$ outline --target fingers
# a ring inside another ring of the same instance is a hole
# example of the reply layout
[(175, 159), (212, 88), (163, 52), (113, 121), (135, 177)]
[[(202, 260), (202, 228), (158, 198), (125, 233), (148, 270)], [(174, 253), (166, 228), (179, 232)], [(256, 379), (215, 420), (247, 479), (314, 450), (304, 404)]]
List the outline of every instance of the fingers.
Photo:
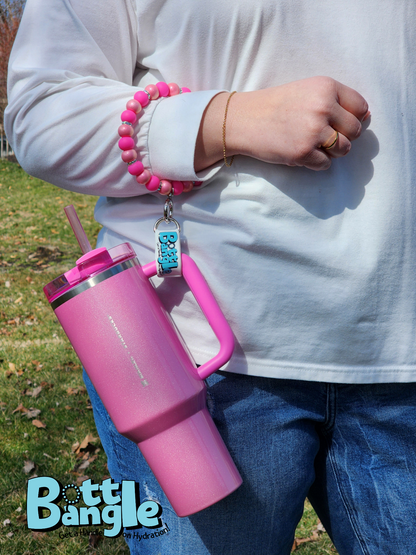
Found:
[(329, 169), (331, 165), (332, 160), (330, 155), (323, 150), (318, 149), (312, 153), (309, 159), (305, 160), (302, 164), (298, 164), (312, 170), (317, 171), (321, 171)]
[(327, 140), (329, 141), (325, 141), (321, 146), (324, 150), (329, 150), (335, 146), (338, 140), (339, 136), (339, 132), (334, 130), (334, 132), (332, 136)]
[(361, 121), (363, 121), (368, 111), (367, 109), (364, 115), (360, 114), (361, 120), (339, 104), (335, 104), (328, 122), (331, 127), (349, 139), (349, 141), (354, 141), (361, 135), (362, 129), (362, 125)]
[(333, 107), (329, 123), (333, 129), (339, 132), (340, 136), (336, 146), (330, 153), (331, 156), (336, 157), (343, 156), (348, 153), (351, 147), (350, 142), (355, 140), (361, 135), (362, 127), (362, 122), (369, 116), (368, 103), (358, 92), (351, 88), (338, 82), (335, 82), (338, 96), (337, 102)]
[(341, 83), (336, 81), (336, 89), (338, 97), (338, 104), (345, 110), (357, 118), (361, 123), (368, 115), (368, 109), (369, 109), (367, 101), (355, 90)]
[(351, 148), (351, 141), (347, 137), (340, 133), (339, 133), (337, 142), (332, 149), (326, 151), (329, 156), (333, 158), (337, 158), (342, 157), (346, 155), (350, 152)]
[(327, 155), (333, 158), (337, 158), (342, 157), (349, 153), (351, 149), (351, 142), (350, 138), (339, 132), (334, 130), (333, 128), (327, 127), (324, 132), (323, 132), (325, 136), (330, 137), (326, 141), (322, 143), (321, 147)]
[(326, 127), (324, 134), (327, 138), (328, 137), (326, 141), (322, 142), (320, 146), (311, 152), (309, 156), (305, 157), (301, 165), (316, 171), (320, 171), (329, 169), (333, 158), (339, 158), (348, 154), (351, 149), (351, 142), (348, 137), (330, 127)]

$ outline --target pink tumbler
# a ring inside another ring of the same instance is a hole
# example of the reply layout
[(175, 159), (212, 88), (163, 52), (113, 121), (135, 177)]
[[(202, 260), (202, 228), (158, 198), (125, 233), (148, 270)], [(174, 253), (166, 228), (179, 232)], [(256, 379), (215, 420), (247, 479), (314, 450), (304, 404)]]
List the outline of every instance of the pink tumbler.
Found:
[(156, 275), (156, 261), (141, 267), (131, 245), (125, 243), (110, 249), (99, 248), (86, 253), (77, 262), (75, 267), (45, 286), (44, 291), (57, 317), (88, 374), (118, 431), (123, 435), (136, 442), (178, 516), (186, 516), (199, 511), (219, 501), (239, 487), (242, 480), (206, 407), (206, 388), (203, 380), (230, 359), (234, 345), (233, 334), (198, 268), (190, 257), (182, 255), (183, 275), (220, 343), (219, 353), (211, 360), (197, 368), (170, 317), (161, 303), (149, 278)]

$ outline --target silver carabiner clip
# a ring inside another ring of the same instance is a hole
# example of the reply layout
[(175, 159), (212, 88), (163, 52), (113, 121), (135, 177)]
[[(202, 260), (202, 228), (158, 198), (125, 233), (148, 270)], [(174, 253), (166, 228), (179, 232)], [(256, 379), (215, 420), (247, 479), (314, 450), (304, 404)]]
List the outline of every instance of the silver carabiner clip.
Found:
[(167, 197), (165, 202), (164, 205), (164, 214), (163, 218), (166, 223), (169, 223), (173, 218), (173, 196), (171, 192)]

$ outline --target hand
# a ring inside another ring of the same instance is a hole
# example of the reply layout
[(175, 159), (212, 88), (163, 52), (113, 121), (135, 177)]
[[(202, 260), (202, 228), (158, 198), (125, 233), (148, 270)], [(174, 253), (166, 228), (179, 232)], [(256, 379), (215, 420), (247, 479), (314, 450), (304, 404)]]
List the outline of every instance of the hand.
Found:
[[(234, 94), (229, 104), (226, 129), (227, 156), (242, 154), (270, 163), (294, 166), (304, 166), (313, 170), (324, 170), (330, 167), (332, 158), (344, 156), (351, 150), (351, 142), (359, 137), (362, 129), (361, 122), (369, 115), (367, 102), (358, 92), (328, 77), (314, 77), (271, 88), (255, 91)], [(222, 141), (219, 140), (226, 103), (229, 93), (221, 93), (215, 97), (208, 107), (202, 122), (195, 155), (196, 172), (222, 158)], [(336, 137), (338, 131), (338, 139), (333, 147), (328, 150), (321, 145), (330, 145)]]

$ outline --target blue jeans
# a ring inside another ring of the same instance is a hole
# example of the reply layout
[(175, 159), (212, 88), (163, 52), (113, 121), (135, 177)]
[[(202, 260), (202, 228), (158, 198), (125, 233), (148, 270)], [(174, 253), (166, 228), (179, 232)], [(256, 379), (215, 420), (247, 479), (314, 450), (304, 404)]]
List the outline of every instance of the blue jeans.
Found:
[[(330, 384), (252, 377), (222, 372), (218, 372), (207, 379), (209, 388), (208, 405), (215, 422), (244, 480), (243, 485), (231, 495), (213, 506), (187, 518), (177, 518), (135, 444), (118, 434), (87, 376), (85, 380), (92, 401), (97, 428), (108, 459), (108, 467), (114, 481), (135, 480), (140, 484), (141, 500), (156, 499), (163, 507), (162, 521), (168, 525), (169, 532), (157, 538), (143, 539), (126, 538), (132, 554), (149, 555), (285, 555), (290, 553), (296, 527), (302, 515), (304, 500), (308, 497), (341, 555), (414, 555), (416, 551), (415, 533), (416, 525), (416, 384), (384, 384), (356, 385)], [(142, 536), (147, 528), (136, 531)]]

